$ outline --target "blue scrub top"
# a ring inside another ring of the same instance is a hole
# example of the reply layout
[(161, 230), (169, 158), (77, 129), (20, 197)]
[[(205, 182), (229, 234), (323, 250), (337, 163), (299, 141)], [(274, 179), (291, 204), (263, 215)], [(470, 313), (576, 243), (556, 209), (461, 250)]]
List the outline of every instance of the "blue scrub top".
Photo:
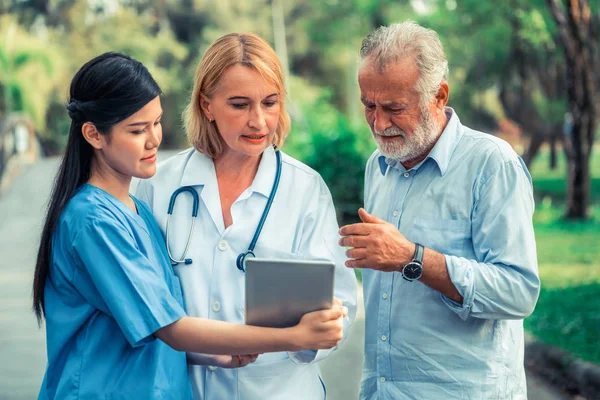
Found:
[(142, 202), (134, 198), (139, 215), (108, 193), (87, 183), (80, 188), (61, 215), (53, 236), (51, 267), (45, 290), (45, 300), (48, 365), (38, 399), (192, 399), (191, 386), (188, 378), (185, 353), (176, 351), (152, 335), (155, 331), (180, 319), (185, 315), (179, 279), (174, 275), (164, 244), (164, 239), (148, 207)]

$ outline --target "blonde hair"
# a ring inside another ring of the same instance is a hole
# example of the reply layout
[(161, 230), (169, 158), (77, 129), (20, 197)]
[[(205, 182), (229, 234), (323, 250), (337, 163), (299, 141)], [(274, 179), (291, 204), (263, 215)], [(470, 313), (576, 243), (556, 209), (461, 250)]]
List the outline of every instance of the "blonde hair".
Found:
[(220, 38), (211, 44), (203, 56), (197, 68), (195, 75), (194, 85), (190, 100), (183, 114), (184, 123), (189, 141), (197, 151), (213, 158), (219, 156), (224, 150), (225, 143), (217, 129), (216, 125), (209, 121), (201, 108), (201, 94), (210, 99), (217, 89), (222, 76), (229, 67), (239, 64), (259, 72), (265, 81), (275, 86), (279, 93), (280, 112), (278, 122), (273, 141), (278, 148), (282, 147), (290, 129), (290, 119), (285, 107), (285, 92), (283, 72), (279, 59), (270, 45), (258, 36), (252, 33), (231, 33)]

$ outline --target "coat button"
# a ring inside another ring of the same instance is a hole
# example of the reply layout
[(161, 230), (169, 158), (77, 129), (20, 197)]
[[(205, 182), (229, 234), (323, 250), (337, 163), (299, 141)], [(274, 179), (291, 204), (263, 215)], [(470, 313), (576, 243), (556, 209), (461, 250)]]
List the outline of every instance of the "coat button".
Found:
[(215, 301), (212, 305), (212, 310), (215, 312), (219, 312), (221, 308), (220, 303), (217, 301)]
[(228, 247), (228, 243), (224, 240), (220, 240), (218, 244), (218, 249), (222, 251), (226, 250)]

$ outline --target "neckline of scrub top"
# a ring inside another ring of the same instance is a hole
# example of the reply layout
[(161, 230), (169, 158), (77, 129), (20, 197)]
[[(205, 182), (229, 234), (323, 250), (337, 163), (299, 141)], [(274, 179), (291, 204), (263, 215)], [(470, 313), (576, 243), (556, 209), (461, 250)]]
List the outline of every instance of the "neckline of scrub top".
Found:
[[(145, 222), (142, 216), (132, 210), (123, 202), (110, 193), (101, 188), (88, 183), (86, 183), (81, 187), (88, 187), (96, 192), (101, 194), (117, 207), (128, 215), (132, 219), (147, 233), (149, 233)], [(133, 201), (135, 205), (139, 213), (140, 211), (140, 206), (136, 198), (130, 194), (128, 194)]]

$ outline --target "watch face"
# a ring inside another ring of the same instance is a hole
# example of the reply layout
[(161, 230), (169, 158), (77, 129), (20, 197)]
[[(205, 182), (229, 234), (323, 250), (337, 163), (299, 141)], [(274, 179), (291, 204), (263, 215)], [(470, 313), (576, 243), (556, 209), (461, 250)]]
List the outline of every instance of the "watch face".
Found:
[(402, 272), (402, 273), (406, 279), (411, 280), (415, 280), (420, 278), (422, 274), (422, 265), (416, 262), (409, 262), (404, 268)]

